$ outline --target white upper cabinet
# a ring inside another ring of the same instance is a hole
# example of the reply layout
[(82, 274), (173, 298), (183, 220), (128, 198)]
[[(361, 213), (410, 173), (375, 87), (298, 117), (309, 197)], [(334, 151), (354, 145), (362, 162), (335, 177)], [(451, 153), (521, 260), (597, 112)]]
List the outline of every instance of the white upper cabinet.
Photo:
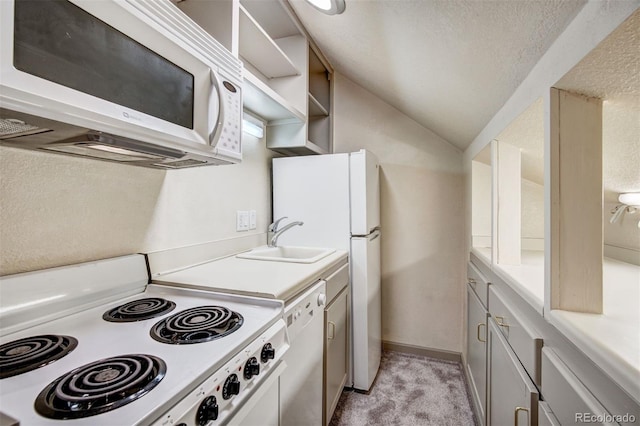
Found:
[(190, 17), (243, 61), (244, 73), (243, 107), (266, 122), (266, 141), (267, 147), (282, 154), (291, 155), (323, 154), (332, 152), (331, 93), (331, 69), (323, 55), (315, 46), (288, 4), (283, 0), (183, 0), (177, 4)]
[(243, 61), (245, 69), (244, 77), (247, 85), (244, 105), (246, 109), (265, 120), (269, 124), (284, 120), (304, 122), (305, 118), (307, 85), (306, 80), (307, 40), (301, 28), (284, 4), (277, 0), (241, 0), (239, 8), (239, 57)]

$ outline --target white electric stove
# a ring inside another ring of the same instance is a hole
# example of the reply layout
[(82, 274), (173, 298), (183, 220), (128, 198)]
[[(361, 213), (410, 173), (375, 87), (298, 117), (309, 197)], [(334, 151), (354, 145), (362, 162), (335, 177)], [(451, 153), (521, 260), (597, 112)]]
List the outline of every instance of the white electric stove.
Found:
[(283, 318), (283, 303), (278, 301), (197, 290), (148, 283), (148, 274), (144, 255), (132, 255), (119, 258), (10, 276), (0, 277), (0, 410), (2, 425), (17, 422), (24, 425), (213, 425), (234, 423), (244, 406), (255, 406), (250, 401), (260, 393), (260, 387), (273, 382), (284, 368), (282, 357), (289, 345)]

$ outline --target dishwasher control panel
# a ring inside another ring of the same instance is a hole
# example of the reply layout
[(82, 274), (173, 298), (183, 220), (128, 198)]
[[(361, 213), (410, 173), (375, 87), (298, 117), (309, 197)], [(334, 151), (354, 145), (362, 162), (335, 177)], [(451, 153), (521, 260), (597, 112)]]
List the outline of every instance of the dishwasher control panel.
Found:
[(326, 294), (326, 281), (320, 279), (320, 281), (302, 294), (302, 295), (285, 305), (285, 319), (290, 341), (293, 341), (297, 335), (302, 331), (307, 324), (317, 316), (323, 317)]

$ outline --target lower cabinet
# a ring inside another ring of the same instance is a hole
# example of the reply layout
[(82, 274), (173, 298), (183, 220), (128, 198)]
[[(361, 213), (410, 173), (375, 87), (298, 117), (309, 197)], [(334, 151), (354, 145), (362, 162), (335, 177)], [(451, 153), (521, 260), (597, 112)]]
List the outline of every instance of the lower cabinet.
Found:
[(466, 371), (470, 386), (474, 405), (477, 413), (479, 426), (485, 425), (486, 399), (486, 358), (487, 312), (484, 306), (473, 290), (468, 285), (467, 290), (467, 299), (468, 303), (467, 308), (467, 346)]
[(465, 370), (479, 426), (546, 426), (575, 425), (588, 423), (606, 426), (636, 424), (640, 416), (640, 405), (589, 359), (562, 338), (560, 333), (545, 320), (537, 310), (530, 309), (529, 305), (495, 275), (489, 284), (483, 276), (491, 276), (490, 266), (479, 263), (469, 264), (467, 294), (467, 346)]
[(348, 342), (347, 325), (348, 290), (345, 288), (332, 302), (325, 311), (325, 402), (325, 424), (329, 423), (339, 399), (347, 379), (348, 368), (347, 349)]
[(323, 424), (328, 425), (331, 419), (343, 389), (347, 381), (349, 365), (349, 302), (349, 269), (347, 264), (327, 279), (327, 303), (324, 313), (325, 326), (324, 337), (324, 392), (323, 397), (324, 403)]
[(538, 404), (539, 394), (537, 389), (531, 380), (500, 330), (494, 319), (490, 319), (488, 323), (487, 354), (488, 386), (487, 403), (487, 424), (492, 425), (536, 426), (538, 422)]
[(612, 426), (617, 424), (609, 413), (572, 372), (553, 349), (546, 347), (542, 349), (542, 359), (543, 395), (548, 404), (545, 408), (551, 411), (550, 416), (557, 419), (558, 424), (566, 425), (570, 424), (589, 423), (602, 426)]
[(561, 426), (561, 424), (555, 416), (546, 402), (540, 400), (539, 404), (538, 417), (538, 426)]

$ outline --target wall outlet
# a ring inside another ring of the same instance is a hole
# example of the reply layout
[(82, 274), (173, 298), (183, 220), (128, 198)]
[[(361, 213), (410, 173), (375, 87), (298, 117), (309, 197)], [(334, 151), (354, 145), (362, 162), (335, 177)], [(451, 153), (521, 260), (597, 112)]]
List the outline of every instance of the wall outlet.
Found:
[(249, 213), (249, 229), (252, 230), (256, 229), (257, 227), (257, 214), (255, 210), (250, 210)]
[(247, 211), (237, 211), (236, 231), (245, 231), (249, 230), (249, 212)]

